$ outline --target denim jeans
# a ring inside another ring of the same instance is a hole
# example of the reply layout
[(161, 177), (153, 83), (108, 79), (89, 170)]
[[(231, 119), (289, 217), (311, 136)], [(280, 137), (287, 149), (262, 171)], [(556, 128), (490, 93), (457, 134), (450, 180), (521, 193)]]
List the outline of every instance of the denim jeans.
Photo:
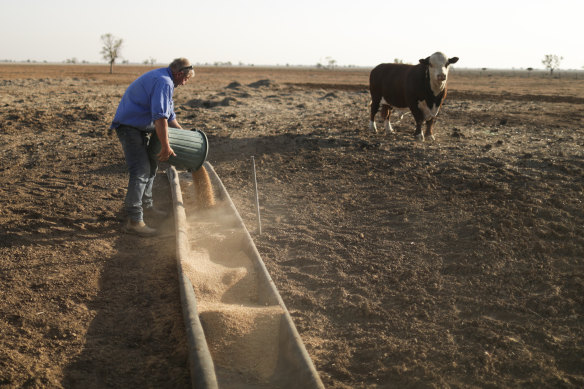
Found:
[(126, 162), (129, 172), (129, 180), (124, 205), (127, 216), (132, 220), (138, 222), (143, 220), (143, 207), (146, 208), (152, 207), (152, 189), (154, 180), (158, 166), (158, 162), (155, 156), (150, 156), (147, 149), (150, 138), (150, 133), (126, 126), (121, 126), (116, 129), (117, 135), (121, 143), (124, 153)]

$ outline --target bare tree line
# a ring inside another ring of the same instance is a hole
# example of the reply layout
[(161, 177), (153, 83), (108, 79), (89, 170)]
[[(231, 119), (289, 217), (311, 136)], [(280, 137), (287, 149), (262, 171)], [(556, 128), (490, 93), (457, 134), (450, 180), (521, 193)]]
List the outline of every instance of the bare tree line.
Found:
[[(117, 59), (121, 57), (121, 50), (123, 43), (123, 39), (115, 37), (110, 32), (101, 36), (101, 40), (103, 45), (101, 51), (104, 60), (106, 60), (110, 65), (110, 74), (113, 73), (113, 66)], [(546, 54), (541, 62), (550, 73), (552, 77), (554, 71), (560, 68), (560, 64), (564, 57), (552, 54)], [(319, 62), (316, 68), (325, 68), (334, 69), (337, 65), (337, 61), (330, 57), (325, 57), (329, 64), (325, 65)], [(156, 59), (150, 58), (142, 63), (152, 65), (156, 63)], [(404, 63), (402, 59), (395, 58), (393, 62), (396, 63)], [(526, 70), (531, 71), (534, 69), (530, 67)], [(481, 70), (486, 70), (486, 67)]]

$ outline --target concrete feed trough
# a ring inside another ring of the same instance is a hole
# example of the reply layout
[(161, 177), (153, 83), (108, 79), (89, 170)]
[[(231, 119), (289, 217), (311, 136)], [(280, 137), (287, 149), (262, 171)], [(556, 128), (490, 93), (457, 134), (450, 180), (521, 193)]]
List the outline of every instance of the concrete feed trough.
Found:
[(191, 354), (191, 372), (194, 387), (249, 388), (277, 387), (282, 388), (320, 388), (324, 387), (286, 308), (241, 218), (222, 183), (210, 164), (206, 161), (204, 165), (209, 175), (217, 200), (213, 207), (203, 208), (196, 203), (196, 190), (189, 174), (182, 176), (184, 187), (181, 192), (179, 176), (174, 167), (167, 170), (172, 189), (177, 237), (177, 248), (179, 279), (181, 283), (181, 295)]

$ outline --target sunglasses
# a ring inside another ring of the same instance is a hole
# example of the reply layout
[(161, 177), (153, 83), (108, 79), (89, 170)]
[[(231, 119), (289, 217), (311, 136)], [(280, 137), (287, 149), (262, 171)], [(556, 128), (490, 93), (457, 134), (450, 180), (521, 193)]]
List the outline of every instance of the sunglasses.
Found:
[(191, 65), (189, 66), (187, 66), (180, 69), (179, 71), (182, 72), (186, 70), (193, 70), (193, 66)]

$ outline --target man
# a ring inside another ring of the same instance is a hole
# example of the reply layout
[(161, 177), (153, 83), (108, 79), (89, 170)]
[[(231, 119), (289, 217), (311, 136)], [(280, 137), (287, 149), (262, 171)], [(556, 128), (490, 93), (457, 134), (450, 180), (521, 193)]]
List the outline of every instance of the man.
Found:
[[(164, 217), (166, 213), (153, 207), (152, 188), (158, 165), (158, 161), (163, 162), (176, 155), (170, 146), (168, 136), (168, 127), (182, 128), (177, 121), (174, 109), (173, 94), (174, 88), (185, 84), (194, 74), (193, 67), (186, 58), (177, 58), (166, 68), (155, 69), (144, 74), (134, 81), (127, 89), (120, 102), (111, 126), (116, 132), (122, 146), (129, 173), (129, 181), (124, 206), (128, 218), (123, 228), (125, 232), (137, 234), (141, 236), (152, 236), (158, 232), (144, 223), (144, 214), (149, 214), (154, 217)], [(147, 149), (151, 136), (154, 130), (161, 144), (161, 152), (157, 155), (158, 160), (149, 154)]]

